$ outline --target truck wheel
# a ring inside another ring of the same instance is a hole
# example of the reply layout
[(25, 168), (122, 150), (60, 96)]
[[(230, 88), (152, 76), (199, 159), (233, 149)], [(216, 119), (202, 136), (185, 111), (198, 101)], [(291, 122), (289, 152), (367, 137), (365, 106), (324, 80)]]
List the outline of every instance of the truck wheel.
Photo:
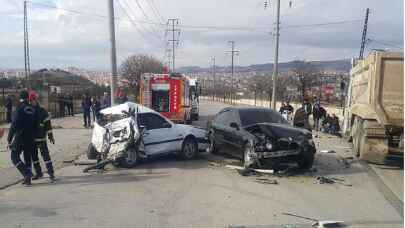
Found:
[(310, 169), (313, 165), (314, 160), (315, 156), (315, 155), (314, 151), (307, 149), (305, 149), (301, 151), (302, 152), (298, 155), (298, 159), (297, 161), (299, 168), (303, 170)]
[(186, 159), (187, 160), (193, 159), (197, 154), (198, 152), (198, 145), (196, 141), (192, 138), (186, 138), (183, 143), (181, 153), (182, 158)]
[(356, 117), (353, 124), (352, 128), (354, 132), (352, 135), (353, 139), (353, 152), (354, 156), (358, 157), (360, 156), (361, 146), (362, 130), (362, 126), (361, 121), (359, 117)]
[(98, 153), (92, 143), (90, 143), (88, 147), (87, 153), (87, 157), (89, 160), (93, 160), (97, 159)]
[(131, 168), (135, 167), (138, 163), (139, 159), (138, 153), (135, 148), (129, 148), (125, 153), (124, 157), (120, 158), (118, 162), (119, 162), (119, 166), (123, 167), (124, 168)]

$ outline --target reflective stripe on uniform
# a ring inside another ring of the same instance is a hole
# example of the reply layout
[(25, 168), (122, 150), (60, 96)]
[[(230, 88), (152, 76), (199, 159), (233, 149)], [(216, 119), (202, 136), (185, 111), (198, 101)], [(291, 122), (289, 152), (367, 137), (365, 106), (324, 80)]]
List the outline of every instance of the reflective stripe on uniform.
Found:
[(46, 125), (42, 123), (41, 122), (40, 127), (44, 127)]
[(22, 164), (21, 160), (20, 162), (18, 162), (15, 166), (17, 167)]
[(46, 138), (39, 138), (35, 139), (35, 142), (42, 142), (46, 141)]
[(43, 120), (43, 124), (44, 123), (51, 120), (51, 117), (49, 116)]

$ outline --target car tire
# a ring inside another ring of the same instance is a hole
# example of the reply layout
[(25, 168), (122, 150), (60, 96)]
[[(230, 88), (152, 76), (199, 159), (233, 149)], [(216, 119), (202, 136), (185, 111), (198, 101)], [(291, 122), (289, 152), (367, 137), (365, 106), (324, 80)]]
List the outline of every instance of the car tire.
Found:
[(183, 159), (190, 160), (194, 158), (197, 155), (198, 151), (198, 145), (195, 139), (191, 138), (186, 138), (183, 142), (181, 152), (181, 156)]
[(98, 153), (93, 144), (91, 142), (88, 147), (87, 153), (87, 157), (89, 160), (93, 160), (97, 159), (98, 155)]
[(313, 165), (315, 157), (315, 154), (313, 150), (309, 149), (305, 149), (301, 151), (301, 152), (298, 156), (298, 161), (297, 159), (298, 166), (300, 169), (305, 170), (310, 169)]
[(209, 143), (208, 152), (212, 154), (218, 154), (219, 152), (217, 146), (215, 144), (215, 140), (212, 132), (211, 132), (208, 137), (209, 141)]
[(135, 148), (130, 148), (125, 152), (125, 156), (121, 158), (120, 158), (118, 162), (120, 167), (127, 168), (131, 168), (135, 167), (138, 163), (139, 162), (139, 158), (138, 151), (137, 152)]

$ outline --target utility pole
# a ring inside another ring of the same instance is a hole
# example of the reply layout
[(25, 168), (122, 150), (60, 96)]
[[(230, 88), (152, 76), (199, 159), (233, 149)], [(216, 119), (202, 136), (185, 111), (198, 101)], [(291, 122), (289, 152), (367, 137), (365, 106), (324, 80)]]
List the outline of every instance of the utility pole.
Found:
[(168, 19), (168, 25), (171, 25), (171, 29), (168, 29), (166, 30), (172, 32), (172, 39), (168, 41), (171, 42), (172, 42), (172, 72), (175, 72), (175, 46), (179, 44), (179, 39), (176, 39), (176, 33), (177, 31), (179, 37), (180, 33), (180, 29), (179, 29), (175, 26), (178, 26), (179, 22), (179, 20), (178, 18), (174, 18), (172, 19)]
[(111, 71), (112, 69), (111, 76), (111, 81), (110, 85), (111, 91), (111, 105), (115, 105), (115, 99), (117, 83), (117, 68), (116, 51), (115, 30), (115, 26), (114, 5), (114, 1), (112, 0), (108, 0), (109, 12), (109, 25), (110, 31), (111, 51), (110, 50), (111, 58)]
[(234, 94), (234, 55), (239, 53), (239, 51), (235, 50), (235, 41), (228, 41), (229, 44), (231, 44), (231, 50), (229, 51), (227, 51), (227, 53), (231, 53), (231, 85), (230, 98), (231, 104), (233, 104)]
[(366, 42), (367, 38), (367, 31), (368, 25), (369, 11), (370, 11), (368, 7), (366, 10), (366, 13), (365, 18), (363, 31), (362, 36), (361, 46), (360, 50), (359, 59), (363, 59), (363, 56)]
[(31, 89), (30, 67), (29, 48), (28, 26), (27, 5), (27, 1), (25, 0), (24, 3), (24, 51), (25, 75), (26, 84), (25, 86), (29, 89)]
[(216, 93), (216, 68), (215, 57), (212, 57), (213, 65), (213, 72), (212, 70), (213, 78), (213, 101), (215, 101)]
[(272, 91), (272, 97), (271, 108), (276, 111), (276, 93), (277, 87), (278, 67), (278, 57), (279, 53), (278, 52), (279, 46), (279, 42), (280, 16), (280, 0), (276, 0), (276, 16), (275, 14), (276, 23), (274, 35), (275, 36), (274, 43), (274, 62), (273, 66), (272, 85), (273, 90)]

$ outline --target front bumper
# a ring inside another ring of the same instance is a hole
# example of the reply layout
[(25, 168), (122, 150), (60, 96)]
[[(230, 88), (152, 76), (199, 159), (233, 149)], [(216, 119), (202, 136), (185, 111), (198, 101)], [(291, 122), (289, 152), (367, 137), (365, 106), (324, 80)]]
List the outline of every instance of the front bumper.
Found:
[(298, 150), (278, 150), (280, 151), (264, 152), (255, 152), (256, 155), (258, 159), (264, 158), (272, 158), (283, 157), (293, 155), (297, 155), (301, 152)]

